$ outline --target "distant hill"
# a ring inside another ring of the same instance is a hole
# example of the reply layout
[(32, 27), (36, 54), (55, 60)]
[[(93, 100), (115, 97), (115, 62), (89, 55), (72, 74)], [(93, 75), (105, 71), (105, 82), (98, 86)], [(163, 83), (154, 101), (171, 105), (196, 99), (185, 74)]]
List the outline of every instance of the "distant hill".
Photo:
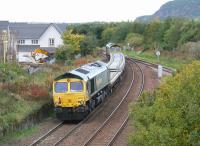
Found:
[(174, 0), (172, 1), (165, 3), (167, 4), (162, 5), (160, 9), (152, 15), (138, 17), (135, 21), (140, 21), (144, 22), (147, 21), (151, 21), (157, 19), (163, 20), (170, 17), (188, 18), (191, 19), (200, 19), (200, 0)]

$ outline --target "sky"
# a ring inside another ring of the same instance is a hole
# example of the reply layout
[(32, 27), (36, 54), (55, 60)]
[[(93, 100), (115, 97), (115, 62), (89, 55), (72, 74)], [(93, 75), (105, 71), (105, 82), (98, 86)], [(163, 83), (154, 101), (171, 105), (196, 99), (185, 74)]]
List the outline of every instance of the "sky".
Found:
[(99, 21), (112, 22), (129, 21), (133, 21), (139, 16), (146, 15), (150, 15), (157, 11), (161, 6), (163, 4), (172, 0), (1, 0), (0, 15), (0, 20), (5, 20), (13, 22), (60, 22), (73, 23), (90, 22)]

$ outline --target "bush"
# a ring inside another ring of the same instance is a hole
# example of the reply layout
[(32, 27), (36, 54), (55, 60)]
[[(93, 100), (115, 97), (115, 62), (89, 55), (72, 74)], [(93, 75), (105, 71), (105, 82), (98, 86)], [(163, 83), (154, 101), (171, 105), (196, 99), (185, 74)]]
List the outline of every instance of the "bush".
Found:
[(19, 77), (20, 76), (25, 76), (28, 74), (21, 68), (20, 67), (20, 66), (14, 63), (10, 64), (11, 63), (7, 63), (3, 64), (5, 63), (0, 63), (0, 82), (9, 82)]
[(80, 66), (86, 64), (87, 64), (87, 60), (85, 58), (82, 58), (75, 60), (75, 64), (74, 62), (75, 66)]
[(153, 93), (147, 93), (143, 94), (135, 104), (132, 104), (130, 110), (132, 119), (135, 125), (136, 129), (135, 133), (130, 136), (130, 143), (133, 145), (164, 145), (168, 146), (174, 145), (178, 146), (195, 145), (199, 145), (200, 143), (200, 89), (199, 91), (200, 85), (200, 62), (197, 61), (183, 68), (178, 74), (171, 78), (169, 78)]
[(43, 87), (42, 87), (38, 85), (32, 85), (28, 88), (30, 89), (28, 90), (30, 94), (29, 97), (31, 100), (45, 99), (45, 98), (49, 97), (49, 93), (48, 90)]
[(127, 43), (129, 43), (130, 47), (140, 47), (142, 45), (143, 41), (143, 36), (139, 34), (133, 33), (129, 33), (126, 38), (125, 41)]

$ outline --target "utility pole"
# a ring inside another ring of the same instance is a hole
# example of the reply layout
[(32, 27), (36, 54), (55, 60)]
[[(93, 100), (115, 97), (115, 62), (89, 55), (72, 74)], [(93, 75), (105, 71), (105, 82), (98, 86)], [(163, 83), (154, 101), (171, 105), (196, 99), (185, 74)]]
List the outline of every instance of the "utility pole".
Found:
[(3, 30), (2, 38), (3, 42), (3, 50), (4, 54), (3, 52), (4, 56), (3, 54), (4, 62), (5, 64), (7, 56), (8, 42), (8, 32), (5, 30)]

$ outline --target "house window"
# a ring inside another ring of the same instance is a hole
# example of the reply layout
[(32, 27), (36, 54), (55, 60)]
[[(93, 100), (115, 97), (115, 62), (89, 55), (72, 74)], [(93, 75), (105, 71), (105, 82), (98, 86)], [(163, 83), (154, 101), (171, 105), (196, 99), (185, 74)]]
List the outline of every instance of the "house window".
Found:
[(32, 44), (38, 44), (38, 40), (32, 40)]
[(53, 38), (49, 38), (49, 46), (54, 46), (55, 44), (55, 39)]
[(18, 44), (25, 44), (25, 40), (20, 40), (19, 39)]

